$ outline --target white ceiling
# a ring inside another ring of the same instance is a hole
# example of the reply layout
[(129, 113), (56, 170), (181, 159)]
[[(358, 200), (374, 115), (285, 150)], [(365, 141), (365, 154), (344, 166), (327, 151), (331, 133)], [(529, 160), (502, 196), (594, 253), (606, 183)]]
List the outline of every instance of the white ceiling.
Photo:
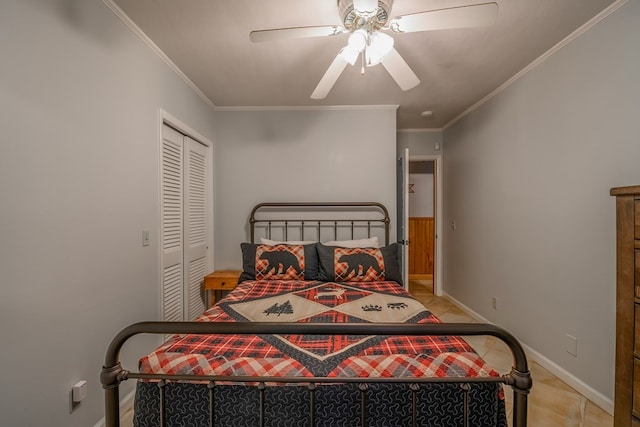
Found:
[[(381, 65), (369, 68), (361, 77), (359, 65), (347, 67), (325, 100), (310, 100), (311, 94), (337, 53), (346, 43), (348, 35), (254, 43), (249, 40), (249, 31), (274, 28), (341, 24), (336, 0), (113, 0), (209, 99), (217, 107), (299, 107), (357, 105), (398, 105), (398, 129), (441, 128), (505, 82), (614, 2), (616, 0), (497, 0), (499, 7), (497, 22), (490, 27), (444, 30), (393, 35), (396, 48), (422, 82), (404, 93)], [(395, 0), (391, 16), (483, 2), (488, 0)], [(426, 110), (434, 111), (431, 119), (421, 118), (420, 113)]]

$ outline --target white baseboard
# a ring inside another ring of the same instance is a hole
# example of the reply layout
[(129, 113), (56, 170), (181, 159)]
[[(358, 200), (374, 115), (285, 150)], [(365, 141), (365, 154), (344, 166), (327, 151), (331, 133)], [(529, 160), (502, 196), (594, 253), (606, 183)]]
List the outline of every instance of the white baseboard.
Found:
[[(120, 409), (120, 418), (122, 415), (133, 407), (135, 394), (135, 387), (131, 392), (127, 394), (124, 398), (120, 400), (119, 411)], [(93, 427), (105, 427), (105, 417), (102, 417)]]
[[(537, 363), (584, 396), (596, 405), (611, 415), (613, 415), (614, 404), (612, 399), (605, 396), (590, 386), (574, 375), (570, 373), (551, 360), (523, 342), (520, 342), (529, 360), (535, 361)], [(445, 292), (443, 295), (445, 297), (469, 315), (479, 321), (485, 323), (493, 323)], [(534, 379), (534, 387), (535, 385), (535, 377)]]

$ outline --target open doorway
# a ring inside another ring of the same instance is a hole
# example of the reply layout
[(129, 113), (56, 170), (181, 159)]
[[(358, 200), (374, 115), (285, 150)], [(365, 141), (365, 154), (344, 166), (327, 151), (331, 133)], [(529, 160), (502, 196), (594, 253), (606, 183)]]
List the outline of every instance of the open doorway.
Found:
[(408, 274), (409, 280), (421, 284), (436, 294), (440, 293), (436, 285), (437, 259), (437, 214), (438, 210), (437, 173), (438, 164), (435, 159), (409, 156), (408, 199), (408, 235), (410, 243), (408, 247)]

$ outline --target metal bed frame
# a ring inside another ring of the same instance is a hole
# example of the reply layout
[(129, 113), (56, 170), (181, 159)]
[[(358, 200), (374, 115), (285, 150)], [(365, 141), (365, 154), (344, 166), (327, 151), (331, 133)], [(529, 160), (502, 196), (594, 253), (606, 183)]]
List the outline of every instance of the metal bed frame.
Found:
[[(317, 385), (325, 383), (355, 383), (360, 391), (360, 425), (365, 426), (367, 390), (370, 383), (405, 383), (412, 392), (411, 412), (413, 427), (417, 425), (417, 397), (418, 383), (458, 383), (463, 391), (464, 426), (469, 427), (467, 406), (469, 383), (501, 383), (512, 387), (513, 393), (513, 427), (526, 427), (528, 394), (533, 385), (525, 353), (518, 340), (504, 329), (490, 324), (464, 323), (420, 324), (377, 323), (342, 324), (337, 334), (333, 324), (312, 323), (250, 322), (217, 323), (213, 322), (141, 322), (128, 326), (117, 334), (108, 347), (100, 377), (105, 393), (105, 427), (118, 427), (120, 422), (119, 395), (119, 384), (127, 379), (158, 380), (160, 400), (160, 426), (165, 426), (165, 384), (172, 381), (207, 382), (209, 393), (209, 426), (215, 426), (214, 408), (216, 404), (213, 391), (217, 382), (251, 383), (256, 384), (259, 391), (260, 425), (264, 426), (264, 391), (268, 383), (295, 383), (307, 386), (310, 405), (309, 426), (315, 426), (314, 395)], [(132, 372), (123, 368), (119, 359), (121, 349), (127, 340), (139, 334), (251, 334), (382, 335), (433, 336), (453, 335), (462, 336), (493, 336), (504, 342), (509, 348), (513, 357), (513, 367), (509, 373), (497, 377), (405, 378), (351, 378), (297, 377), (215, 376), (148, 374)], [(256, 224), (266, 224), (268, 236), (275, 224), (284, 224), (286, 237), (288, 226), (301, 227), (301, 238), (304, 238), (304, 229), (309, 223), (318, 229), (316, 237), (320, 238), (322, 225), (329, 223), (337, 237), (337, 229), (341, 226), (349, 227), (353, 238), (355, 228), (364, 224), (370, 237), (372, 227), (383, 225), (387, 245), (389, 238), (389, 216), (387, 210), (382, 204), (373, 202), (334, 202), (330, 203), (261, 203), (253, 208), (249, 220), (251, 227), (251, 240), (254, 241)], [(372, 209), (380, 213), (380, 218), (352, 220), (332, 219), (291, 220), (286, 218), (274, 219), (259, 219), (259, 212), (264, 210), (307, 209), (333, 209)]]

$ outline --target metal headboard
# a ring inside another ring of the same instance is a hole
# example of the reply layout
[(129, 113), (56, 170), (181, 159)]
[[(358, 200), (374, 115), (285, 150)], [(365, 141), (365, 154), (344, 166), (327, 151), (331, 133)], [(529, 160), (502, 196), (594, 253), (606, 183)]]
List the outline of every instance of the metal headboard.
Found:
[[(290, 229), (295, 228), (299, 230), (299, 240), (312, 240), (321, 241), (323, 227), (330, 227), (333, 231), (333, 239), (338, 241), (338, 230), (346, 229), (350, 231), (351, 240), (355, 238), (355, 232), (357, 228), (365, 228), (367, 237), (372, 237), (372, 228), (379, 227), (384, 227), (384, 239), (385, 245), (389, 245), (389, 234), (390, 220), (387, 208), (383, 204), (376, 202), (273, 202), (257, 204), (252, 210), (249, 219), (251, 243), (255, 242), (255, 230), (257, 225), (265, 225), (267, 237), (271, 238), (271, 229), (277, 226), (283, 228), (283, 240), (288, 240)], [(301, 214), (296, 218), (295, 213), (315, 213), (322, 214), (317, 217), (301, 218)], [(323, 216), (339, 213), (353, 215), (353, 217), (329, 218)], [(371, 218), (354, 217), (359, 213), (364, 216), (365, 211)], [(310, 228), (316, 230), (315, 235), (311, 236), (307, 233)], [(270, 212), (268, 218), (264, 215), (266, 211)], [(283, 215), (278, 217), (273, 215)]]

